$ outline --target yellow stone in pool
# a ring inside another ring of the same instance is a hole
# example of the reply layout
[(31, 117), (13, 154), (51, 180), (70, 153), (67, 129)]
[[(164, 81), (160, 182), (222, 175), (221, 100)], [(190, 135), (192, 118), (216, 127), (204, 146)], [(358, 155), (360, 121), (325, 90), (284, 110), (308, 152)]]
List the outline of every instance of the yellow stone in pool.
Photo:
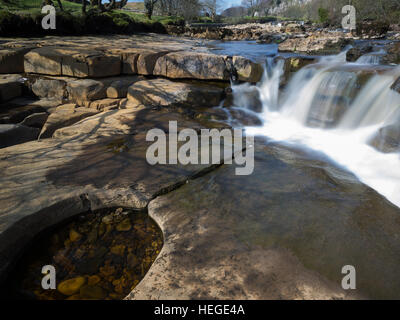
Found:
[(123, 256), (125, 251), (125, 246), (123, 245), (116, 245), (112, 247), (111, 246), (110, 252), (111, 250), (111, 253), (118, 255)]
[(57, 290), (61, 293), (65, 295), (70, 296), (75, 294), (79, 292), (81, 287), (85, 284), (87, 278), (83, 277), (77, 277), (75, 278), (69, 279), (64, 281), (59, 284)]
[(69, 238), (71, 242), (74, 242), (80, 240), (81, 236), (78, 232), (73, 229), (71, 229), (69, 233)]
[(88, 285), (91, 286), (98, 284), (101, 280), (101, 278), (97, 275), (92, 275), (94, 276), (90, 276), (88, 279)]
[(129, 231), (131, 228), (131, 223), (129, 219), (130, 218), (127, 218), (125, 219), (116, 226), (117, 231)]

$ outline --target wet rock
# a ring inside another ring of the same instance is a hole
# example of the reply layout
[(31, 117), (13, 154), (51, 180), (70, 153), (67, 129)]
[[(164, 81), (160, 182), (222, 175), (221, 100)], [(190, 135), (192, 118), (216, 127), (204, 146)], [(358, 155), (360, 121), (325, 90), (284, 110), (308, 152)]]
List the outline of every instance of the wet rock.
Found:
[(69, 238), (71, 242), (75, 242), (80, 240), (82, 236), (82, 235), (75, 230), (73, 229), (71, 229), (69, 233)]
[(113, 266), (107, 265), (103, 267), (100, 267), (100, 273), (102, 276), (106, 278), (114, 274), (116, 270), (117, 269)]
[(116, 230), (120, 232), (125, 232), (130, 230), (132, 226), (131, 225), (130, 219), (128, 218), (125, 219), (116, 226)]
[(88, 285), (81, 288), (80, 289), (80, 297), (83, 299), (87, 299), (100, 300), (105, 298), (106, 297), (106, 293), (102, 287), (94, 285), (92, 286)]
[(46, 122), (47, 119), (49, 115), (45, 112), (41, 112), (43, 113), (35, 113), (28, 116), (19, 124), (21, 125), (41, 129)]
[(391, 87), (391, 89), (399, 93), (400, 95), (400, 76), (393, 84)]
[(185, 106), (194, 108), (204, 106), (215, 106), (219, 104), (222, 99), (223, 90), (219, 88), (206, 85), (196, 85), (184, 83), (174, 82), (164, 79), (155, 79), (153, 80), (146, 80), (137, 82), (128, 89), (128, 98), (131, 104), (131, 105), (138, 106), (152, 107), (157, 106), (163, 107), (172, 106)]
[(94, 276), (89, 276), (88, 279), (88, 286), (93, 286), (98, 284), (101, 280), (101, 278), (97, 275), (92, 275)]
[(304, 56), (286, 57), (280, 56), (278, 56), (274, 58), (274, 64), (281, 63), (279, 62), (283, 63), (283, 74), (281, 78), (281, 84), (284, 85), (288, 83), (291, 78), (294, 74), (295, 73), (304, 67), (311, 64), (318, 62), (318, 58)]
[(328, 96), (320, 94), (316, 96), (313, 102), (307, 117), (307, 125), (310, 127), (328, 128), (332, 128), (336, 126), (340, 121), (350, 106), (349, 100), (347, 97), (337, 96)]
[(0, 102), (8, 101), (9, 100), (13, 99), (22, 95), (22, 86), (20, 81), (21, 77), (22, 76), (16, 75), (0, 75)]
[(233, 59), (233, 66), (235, 69), (238, 75), (238, 80), (241, 81), (256, 83), (256, 82), (260, 81), (263, 73), (263, 68), (259, 64), (251, 62), (251, 61), (245, 58), (238, 56), (234, 56)]
[(389, 64), (400, 64), (400, 42), (395, 42), (386, 46), (385, 48), (387, 52), (387, 54), (383, 56), (382, 61), (382, 63)]
[(129, 253), (127, 257), (127, 263), (128, 267), (132, 269), (139, 265), (140, 261), (135, 254), (131, 253)]
[(232, 108), (234, 109), (230, 109), (230, 113), (231, 113), (234, 119), (235, 123), (242, 126), (261, 126), (262, 124), (261, 118), (252, 113), (245, 111), (247, 110)]
[(71, 296), (79, 292), (81, 288), (86, 282), (86, 278), (84, 277), (77, 277), (72, 279), (66, 280), (62, 282), (58, 285), (57, 290), (61, 293), (67, 296)]
[(227, 101), (224, 102), (224, 106), (227, 107), (234, 106), (240, 108), (246, 109), (250, 111), (256, 112), (258, 113), (262, 111), (263, 107), (260, 95), (259, 89), (255, 86), (247, 84), (240, 85), (242, 86), (237, 86), (233, 94), (233, 100), (228, 97)]
[(378, 150), (385, 153), (391, 153), (400, 151), (400, 125), (392, 125), (381, 128), (375, 136), (370, 140), (369, 144)]
[[(123, 245), (117, 245), (112, 247), (111, 247), (110, 251), (112, 251), (110, 252), (116, 255), (123, 256), (125, 252), (126, 247)], [(121, 230), (116, 229), (119, 231)]]
[(49, 115), (46, 122), (41, 131), (39, 138), (41, 139), (48, 138), (52, 137), (53, 133), (57, 130), (61, 128), (66, 127), (78, 122), (83, 119), (94, 115), (98, 113), (98, 111), (94, 109), (90, 108), (86, 108), (82, 107), (76, 108), (71, 104), (58, 107), (56, 111)]
[(95, 228), (91, 230), (87, 236), (87, 241), (90, 243), (95, 243), (97, 241), (98, 237), (98, 233), (97, 228), (96, 230)]
[(112, 223), (113, 221), (113, 215), (111, 214), (106, 216), (105, 215), (102, 219), (102, 222), (107, 225)]
[(346, 52), (346, 60), (349, 62), (353, 62), (357, 61), (360, 57), (373, 51), (373, 47), (370, 45), (365, 45), (367, 46), (356, 47), (352, 48)]
[(3, 148), (23, 143), (37, 139), (39, 135), (40, 130), (36, 128), (32, 128), (18, 124), (0, 124), (0, 148)]

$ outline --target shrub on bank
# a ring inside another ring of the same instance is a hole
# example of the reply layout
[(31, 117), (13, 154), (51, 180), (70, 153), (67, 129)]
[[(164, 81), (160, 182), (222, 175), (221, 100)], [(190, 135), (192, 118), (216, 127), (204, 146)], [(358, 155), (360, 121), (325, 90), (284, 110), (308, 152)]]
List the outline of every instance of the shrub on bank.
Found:
[(129, 16), (125, 14), (117, 12), (108, 12), (102, 13), (91, 11), (85, 17), (81, 15), (74, 15), (67, 12), (57, 12), (56, 30), (44, 30), (41, 26), (41, 22), (44, 15), (40, 13), (22, 14), (17, 14), (4, 10), (0, 10), (0, 36), (34, 36), (57, 35), (71, 35), (94, 34), (130, 34), (140, 32), (166, 33), (165, 27), (159, 22), (148, 23), (142, 22), (138, 22)]

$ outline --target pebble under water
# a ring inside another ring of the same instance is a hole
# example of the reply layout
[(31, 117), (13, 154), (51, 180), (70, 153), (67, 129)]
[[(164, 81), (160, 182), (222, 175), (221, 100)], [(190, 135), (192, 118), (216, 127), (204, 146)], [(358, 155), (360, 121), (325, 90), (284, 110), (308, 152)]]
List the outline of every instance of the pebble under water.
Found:
[[(155, 223), (147, 214), (121, 208), (115, 209), (104, 209), (82, 215), (72, 221), (55, 228), (51, 233), (47, 232), (35, 241), (32, 246), (18, 262), (7, 284), (7, 296), (23, 299), (56, 300), (88, 300), (95, 299), (118, 300), (127, 296), (136, 286), (147, 272), (161, 250), (163, 243), (162, 232)], [(50, 265), (55, 266), (57, 289), (53, 290), (42, 289), (41, 281), (44, 276), (41, 272), (44, 265)]]

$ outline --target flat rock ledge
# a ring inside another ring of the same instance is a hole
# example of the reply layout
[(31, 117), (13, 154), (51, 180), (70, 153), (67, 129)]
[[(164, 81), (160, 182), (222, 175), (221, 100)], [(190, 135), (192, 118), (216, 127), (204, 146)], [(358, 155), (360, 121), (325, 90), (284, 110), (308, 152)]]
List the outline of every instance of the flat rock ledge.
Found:
[[(178, 129), (191, 128), (197, 131), (205, 127), (196, 122), (187, 119), (180, 114), (167, 109), (157, 110), (150, 108), (139, 107), (129, 109), (108, 111), (91, 116), (68, 127), (56, 130), (53, 138), (29, 142), (2, 149), (0, 155), (1, 174), (0, 182), (0, 282), (22, 250), (39, 232), (68, 218), (81, 213), (106, 207), (127, 207), (139, 210), (145, 209), (151, 199), (176, 187), (197, 176), (212, 169), (217, 165), (149, 165), (146, 159), (146, 151), (152, 142), (146, 142), (146, 135), (149, 129), (157, 128), (168, 132), (169, 121), (177, 121)], [(221, 163), (225, 160), (221, 154)], [(65, 110), (74, 108), (69, 106)]]
[(137, 40), (131, 40), (127, 37), (115, 40), (103, 37), (88, 38), (88, 42), (84, 44), (79, 38), (52, 38), (40, 42), (36, 41), (6, 42), (0, 46), (0, 73), (24, 73), (81, 78), (101, 78), (122, 75), (129, 75), (162, 76), (174, 79), (192, 79), (229, 81), (232, 74), (237, 75), (239, 81), (258, 82), (261, 78), (263, 70), (262, 66), (242, 57), (232, 57), (206, 53), (207, 48), (201, 47), (194, 48), (187, 43), (171, 38), (166, 39), (173, 46), (163, 44), (161, 36), (154, 41), (152, 46), (144, 40), (142, 44)]

